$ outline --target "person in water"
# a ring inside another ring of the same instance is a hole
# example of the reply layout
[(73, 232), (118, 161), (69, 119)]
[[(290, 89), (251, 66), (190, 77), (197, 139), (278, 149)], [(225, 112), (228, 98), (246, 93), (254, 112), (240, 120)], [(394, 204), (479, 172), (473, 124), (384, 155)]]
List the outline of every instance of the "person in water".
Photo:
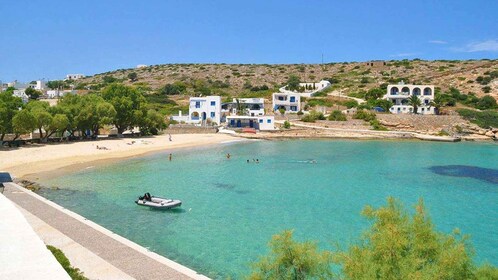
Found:
[(256, 163), (259, 163), (259, 159), (256, 159)]
[(169, 161), (173, 160), (172, 159), (172, 154), (170, 152), (168, 159), (169, 157)]
[(228, 160), (229, 159), (230, 159), (231, 156), (228, 152), (226, 156)]
[(250, 163), (249, 159), (247, 159), (247, 163)]

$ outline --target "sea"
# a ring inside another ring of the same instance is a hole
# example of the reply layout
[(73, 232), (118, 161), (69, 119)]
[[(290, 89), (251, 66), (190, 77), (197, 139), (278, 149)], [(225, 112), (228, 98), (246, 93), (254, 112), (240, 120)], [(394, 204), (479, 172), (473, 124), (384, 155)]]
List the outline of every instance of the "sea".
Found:
[[(39, 191), (41, 195), (155, 252), (214, 279), (239, 279), (250, 273), (252, 263), (269, 252), (268, 243), (272, 236), (286, 230), (292, 230), (297, 241), (315, 241), (321, 249), (331, 250), (344, 249), (360, 240), (361, 235), (372, 224), (360, 214), (366, 205), (377, 207), (385, 205), (388, 197), (392, 196), (400, 200), (408, 211), (413, 213), (415, 204), (422, 198), (437, 231), (449, 233), (456, 229), (469, 236), (475, 251), (474, 259), (478, 263), (488, 262), (498, 266), (498, 152), (498, 144), (473, 142), (447, 143), (412, 141), (301, 140), (257, 141), (238, 143), (227, 143), (215, 146), (174, 151), (166, 150), (145, 156), (122, 160), (111, 164), (91, 166), (40, 182), (46, 187)], [(137, 205), (133, 202), (146, 191), (153, 195), (183, 200), (182, 208), (166, 211), (160, 211)]]

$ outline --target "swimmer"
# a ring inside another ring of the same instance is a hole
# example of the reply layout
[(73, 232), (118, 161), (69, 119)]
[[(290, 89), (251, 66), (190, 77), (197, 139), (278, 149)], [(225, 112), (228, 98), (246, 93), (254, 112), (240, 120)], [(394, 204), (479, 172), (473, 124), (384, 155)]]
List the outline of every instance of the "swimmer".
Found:
[(230, 159), (231, 155), (228, 153), (227, 152), (226, 158), (229, 159)]

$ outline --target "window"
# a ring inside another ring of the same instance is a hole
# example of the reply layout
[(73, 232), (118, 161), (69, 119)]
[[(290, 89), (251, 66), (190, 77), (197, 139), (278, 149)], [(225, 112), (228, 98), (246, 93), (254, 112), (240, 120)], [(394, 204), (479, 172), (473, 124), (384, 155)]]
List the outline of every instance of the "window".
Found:
[(216, 101), (211, 101), (210, 105), (211, 103), (211, 106), (215, 106), (216, 105)]
[(263, 123), (263, 119), (259, 119), (259, 123)]
[(195, 104), (195, 108), (200, 108), (200, 101), (196, 101)]
[(236, 120), (232, 119), (230, 121), (231, 126), (234, 126), (235, 125), (235, 121)]
[(267, 123), (271, 124), (271, 119), (267, 119)]
[(284, 101), (284, 97), (283, 96), (279, 96), (278, 99), (280, 101)]
[(296, 101), (294, 96), (291, 96), (290, 98), (290, 102), (295, 102)]
[(211, 112), (210, 115), (211, 118), (214, 118), (215, 116), (215, 112)]
[(297, 106), (290, 106), (290, 110), (293, 111), (297, 111)]

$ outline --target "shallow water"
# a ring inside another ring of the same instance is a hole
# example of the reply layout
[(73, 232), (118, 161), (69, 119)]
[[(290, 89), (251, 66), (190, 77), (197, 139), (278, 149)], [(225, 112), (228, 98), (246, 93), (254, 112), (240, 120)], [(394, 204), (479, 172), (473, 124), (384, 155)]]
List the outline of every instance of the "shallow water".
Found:
[[(249, 264), (268, 251), (267, 244), (272, 235), (286, 229), (294, 229), (297, 240), (317, 240), (322, 248), (332, 249), (337, 243), (342, 246), (355, 241), (369, 225), (359, 214), (366, 204), (377, 206), (385, 204), (387, 196), (398, 197), (410, 208), (422, 197), (438, 230), (449, 232), (457, 227), (465, 234), (470, 234), (478, 262), (488, 261), (497, 266), (498, 218), (498, 145), (491, 143), (441, 143), (402, 141), (343, 141), (307, 140), (226, 144), (221, 146), (174, 153), (172, 162), (168, 161), (167, 152), (128, 160), (108, 166), (89, 169), (42, 182), (49, 186), (58, 186), (61, 190), (42, 190), (42, 195), (145, 247), (213, 278), (239, 277), (249, 272)], [(135, 205), (132, 201), (144, 193), (181, 199), (183, 204), (181, 209), (173, 211), (157, 211)], [(225, 153), (230, 153), (232, 157), (226, 160)], [(260, 163), (254, 163), (252, 159), (259, 159)]]

